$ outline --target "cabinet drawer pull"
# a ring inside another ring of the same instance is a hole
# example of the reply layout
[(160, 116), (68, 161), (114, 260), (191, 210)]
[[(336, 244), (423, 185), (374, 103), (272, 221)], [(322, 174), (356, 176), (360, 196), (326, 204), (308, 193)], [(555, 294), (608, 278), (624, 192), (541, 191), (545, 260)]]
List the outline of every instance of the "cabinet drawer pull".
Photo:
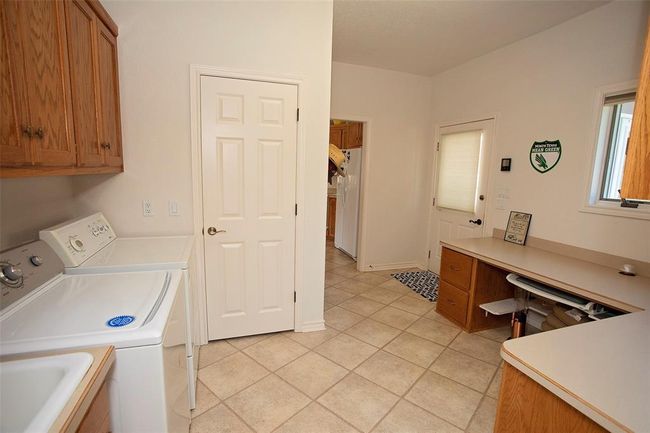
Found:
[(454, 300), (448, 298), (447, 301), (447, 302), (453, 306), (457, 304), (453, 301)]
[(102, 144), (101, 142), (101, 147), (105, 149), (110, 149), (111, 147), (110, 142), (103, 142)]
[(40, 139), (43, 139), (45, 135), (45, 131), (43, 128), (39, 127), (39, 129), (38, 127), (34, 133), (34, 135)]
[(33, 136), (33, 132), (31, 126), (23, 126), (22, 129), (23, 136), (24, 135), (31, 139)]
[(451, 270), (457, 272), (461, 270), (460, 268), (454, 265), (451, 265), (449, 266)]

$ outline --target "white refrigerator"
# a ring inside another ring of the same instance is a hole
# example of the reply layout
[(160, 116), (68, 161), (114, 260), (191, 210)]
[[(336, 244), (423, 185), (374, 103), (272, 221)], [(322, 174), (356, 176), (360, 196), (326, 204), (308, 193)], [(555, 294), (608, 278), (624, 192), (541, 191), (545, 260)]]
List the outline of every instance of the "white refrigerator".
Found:
[(342, 150), (345, 156), (344, 169), (346, 176), (337, 176), (337, 191), (336, 212), (335, 235), (335, 247), (344, 251), (352, 257), (356, 259), (357, 255), (357, 240), (360, 194), (361, 168), (362, 148)]

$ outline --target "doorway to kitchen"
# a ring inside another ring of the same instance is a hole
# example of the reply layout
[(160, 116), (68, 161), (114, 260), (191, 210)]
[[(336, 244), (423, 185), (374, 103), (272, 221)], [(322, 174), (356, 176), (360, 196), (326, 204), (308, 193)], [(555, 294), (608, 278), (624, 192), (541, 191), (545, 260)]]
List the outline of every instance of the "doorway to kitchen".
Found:
[(364, 122), (340, 119), (331, 119), (330, 124), (330, 148), (328, 164), (327, 208), (327, 221), (326, 236), (328, 251), (328, 255), (345, 256), (353, 261), (357, 261), (359, 253), (360, 212), (363, 186), (362, 177), (364, 166)]

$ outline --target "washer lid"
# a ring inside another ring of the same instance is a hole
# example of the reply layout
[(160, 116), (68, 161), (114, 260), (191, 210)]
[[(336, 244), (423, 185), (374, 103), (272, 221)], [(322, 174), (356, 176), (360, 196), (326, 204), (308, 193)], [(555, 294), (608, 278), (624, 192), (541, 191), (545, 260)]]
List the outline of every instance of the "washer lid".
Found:
[(74, 268), (66, 268), (66, 272), (71, 274), (134, 271), (171, 269), (187, 269), (193, 245), (193, 236), (171, 236), (169, 237), (153, 237), (119, 238), (103, 248), (79, 266)]
[(80, 340), (87, 340), (86, 336), (113, 333), (118, 341), (125, 332), (136, 330), (146, 324), (150, 316), (154, 315), (169, 285), (170, 275), (166, 271), (151, 272), (72, 276), (65, 276), (9, 309), (0, 320), (1, 344), (39, 340), (46, 341), (74, 337)]

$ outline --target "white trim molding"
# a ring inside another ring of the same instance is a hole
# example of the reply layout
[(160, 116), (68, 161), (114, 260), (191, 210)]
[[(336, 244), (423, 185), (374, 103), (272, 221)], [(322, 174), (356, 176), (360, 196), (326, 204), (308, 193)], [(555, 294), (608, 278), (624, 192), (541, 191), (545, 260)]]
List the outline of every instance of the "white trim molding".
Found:
[[(203, 210), (200, 105), (201, 90), (200, 86), (201, 76), (209, 76), (296, 85), (298, 89), (298, 109), (303, 105), (305, 80), (298, 76), (278, 74), (269, 74), (246, 70), (239, 70), (202, 65), (190, 64), (190, 113), (192, 172), (193, 222), (193, 232), (197, 240), (196, 244), (197, 272), (196, 278), (199, 289), (197, 290), (200, 313), (199, 319), (201, 340), (200, 344), (208, 343), (207, 296), (205, 276), (205, 256), (203, 230)], [(296, 217), (295, 236), (295, 269), (294, 288), (297, 300), (294, 309), (294, 328), (297, 332), (324, 330), (322, 321), (302, 323), (303, 307), (302, 301), (305, 291), (303, 258), (306, 250), (304, 243), (304, 212), (300, 211), (305, 208), (305, 189), (303, 180), (305, 176), (305, 136), (301, 121), (297, 123), (297, 159), (296, 182), (296, 201), (299, 211)]]

